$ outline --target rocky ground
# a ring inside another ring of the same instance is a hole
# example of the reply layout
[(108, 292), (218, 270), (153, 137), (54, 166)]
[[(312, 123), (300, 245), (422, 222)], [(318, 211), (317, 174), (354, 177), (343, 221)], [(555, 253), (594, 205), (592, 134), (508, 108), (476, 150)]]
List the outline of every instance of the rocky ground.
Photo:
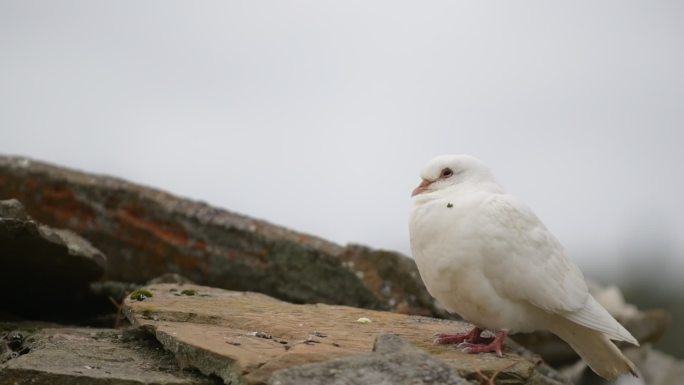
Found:
[[(553, 336), (542, 333), (515, 337), (535, 354), (510, 340), (503, 359), (490, 354), (468, 355), (451, 346), (433, 346), (430, 336), (437, 331), (462, 331), (468, 326), (445, 313), (427, 294), (412, 260), (398, 253), (374, 250), (359, 245), (340, 246), (316, 237), (113, 178), (87, 174), (21, 158), (0, 156), (0, 375), (0, 384), (274, 384), (599, 384), (568, 347)], [(648, 347), (667, 328), (668, 316), (660, 310), (641, 311), (623, 302), (618, 289), (596, 287), (595, 295), (646, 347), (627, 351), (642, 372), (641, 383), (660, 385), (678, 384), (684, 372), (684, 364)]]

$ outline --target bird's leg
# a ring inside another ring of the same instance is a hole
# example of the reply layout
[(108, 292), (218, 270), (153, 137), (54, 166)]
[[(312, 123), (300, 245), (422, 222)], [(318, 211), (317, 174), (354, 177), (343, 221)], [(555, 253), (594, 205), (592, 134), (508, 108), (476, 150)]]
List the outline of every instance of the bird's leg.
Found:
[(458, 347), (462, 349), (463, 352), (468, 353), (476, 353), (495, 352), (498, 356), (502, 357), (503, 355), (502, 350), (505, 339), (507, 335), (507, 331), (501, 330), (496, 332), (496, 334), (493, 340), (487, 344), (481, 344), (465, 342), (460, 343)]
[(482, 339), (480, 335), (482, 331), (479, 327), (475, 327), (468, 332), (451, 334), (445, 333), (436, 333), (434, 336), (434, 344), (458, 344), (466, 342), (473, 344), (477, 344), (482, 342)]

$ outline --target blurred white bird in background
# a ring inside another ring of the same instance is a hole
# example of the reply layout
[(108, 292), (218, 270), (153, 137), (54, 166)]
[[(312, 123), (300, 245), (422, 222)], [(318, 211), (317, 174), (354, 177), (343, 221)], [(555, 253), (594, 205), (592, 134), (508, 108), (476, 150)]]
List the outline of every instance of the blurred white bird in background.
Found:
[[(468, 353), (493, 352), (502, 355), (503, 342), (508, 333), (549, 330), (567, 342), (597, 374), (609, 380), (627, 372), (637, 376), (635, 367), (610, 340), (624, 341), (637, 345), (637, 340), (604, 309), (589, 293), (582, 273), (572, 261), (566, 257), (560, 243), (529, 208), (513, 196), (506, 193), (483, 162), (468, 155), (444, 155), (432, 159), (421, 172), (422, 183), (413, 191), (413, 204), (410, 217), (410, 232), (411, 248), (421, 276), (428, 290), (448, 311), (456, 313), (475, 325), (471, 332), (455, 334), (437, 334), (435, 342), (443, 344), (455, 343)], [(483, 329), (495, 332), (494, 339), (480, 336)]]

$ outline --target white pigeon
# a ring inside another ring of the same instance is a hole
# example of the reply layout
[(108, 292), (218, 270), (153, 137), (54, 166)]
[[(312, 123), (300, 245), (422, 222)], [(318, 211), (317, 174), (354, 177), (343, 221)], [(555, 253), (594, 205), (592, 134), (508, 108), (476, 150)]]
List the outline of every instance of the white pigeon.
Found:
[[(549, 330), (567, 342), (597, 374), (609, 380), (625, 373), (636, 375), (635, 367), (610, 340), (625, 341), (638, 346), (637, 340), (604, 309), (589, 293), (582, 273), (572, 261), (565, 256), (562, 246), (532, 211), (521, 201), (505, 192), (482, 161), (468, 155), (442, 155), (431, 160), (421, 172), (422, 182), (413, 192), (413, 204), (410, 217), (410, 232), (412, 252), (421, 276), (428, 290), (448, 311), (456, 313), (476, 326), (471, 332), (456, 334), (436, 334), (436, 343), (457, 343), (466, 353), (495, 352), (500, 355), (503, 342), (508, 333)], [(485, 338), (480, 335), (483, 330), (496, 332), (495, 338)]]

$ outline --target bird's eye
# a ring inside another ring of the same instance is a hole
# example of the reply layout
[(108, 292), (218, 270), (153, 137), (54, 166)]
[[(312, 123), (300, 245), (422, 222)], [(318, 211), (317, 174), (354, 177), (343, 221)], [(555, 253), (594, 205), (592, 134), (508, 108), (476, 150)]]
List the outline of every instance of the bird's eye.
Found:
[(452, 176), (453, 175), (453, 171), (449, 168), (444, 168), (441, 172), (440, 177), (443, 178), (448, 178)]

